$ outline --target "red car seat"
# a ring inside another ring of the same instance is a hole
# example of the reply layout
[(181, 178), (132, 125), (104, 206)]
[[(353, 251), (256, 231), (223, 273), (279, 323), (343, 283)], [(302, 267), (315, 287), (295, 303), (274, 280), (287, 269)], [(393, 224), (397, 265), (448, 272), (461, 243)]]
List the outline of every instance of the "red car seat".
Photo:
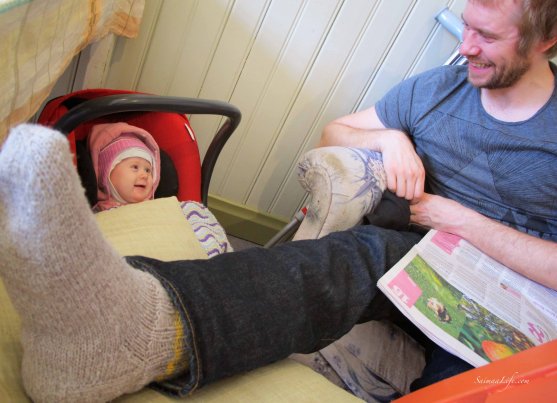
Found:
[[(208, 190), (211, 176), (219, 154), (228, 139), (240, 122), (241, 114), (237, 108), (225, 102), (175, 97), (158, 96), (127, 91), (107, 89), (91, 89), (71, 93), (51, 100), (43, 109), (38, 119), (39, 124), (55, 128), (68, 136), (70, 147), (75, 156), (75, 162), (91, 205), (96, 204), (96, 180), (86, 145), (86, 140), (92, 126), (96, 124), (123, 121), (146, 130), (155, 138), (161, 150), (161, 181), (155, 197), (161, 197), (175, 195), (181, 201), (189, 200), (200, 201), (207, 206)], [(215, 134), (202, 163), (196, 137), (185, 114), (200, 114), (219, 115), (227, 118)]]

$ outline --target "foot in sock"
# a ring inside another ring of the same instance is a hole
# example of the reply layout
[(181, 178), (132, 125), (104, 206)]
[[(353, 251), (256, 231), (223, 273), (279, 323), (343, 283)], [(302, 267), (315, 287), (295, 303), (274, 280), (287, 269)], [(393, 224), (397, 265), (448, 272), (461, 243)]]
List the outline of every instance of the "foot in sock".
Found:
[(162, 285), (151, 275), (132, 268), (105, 241), (90, 210), (71, 158), (67, 141), (59, 132), (34, 125), (20, 125), (12, 130), (0, 153), (0, 268), (0, 274), (10, 297), (22, 320), (22, 343), (24, 352), (22, 366), (23, 386), (35, 402), (65, 402), (108, 401), (122, 394), (136, 391), (155, 379), (171, 375), (169, 368), (183, 352), (175, 350), (179, 317)]

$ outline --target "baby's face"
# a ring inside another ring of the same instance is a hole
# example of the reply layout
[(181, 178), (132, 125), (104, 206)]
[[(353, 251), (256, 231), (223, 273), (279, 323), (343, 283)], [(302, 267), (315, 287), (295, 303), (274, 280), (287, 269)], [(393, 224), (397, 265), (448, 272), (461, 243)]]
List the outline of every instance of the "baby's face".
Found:
[(113, 185), (123, 199), (129, 203), (136, 203), (149, 199), (153, 188), (153, 179), (151, 163), (142, 158), (136, 157), (131, 157), (123, 160), (115, 166), (110, 175), (110, 179)]

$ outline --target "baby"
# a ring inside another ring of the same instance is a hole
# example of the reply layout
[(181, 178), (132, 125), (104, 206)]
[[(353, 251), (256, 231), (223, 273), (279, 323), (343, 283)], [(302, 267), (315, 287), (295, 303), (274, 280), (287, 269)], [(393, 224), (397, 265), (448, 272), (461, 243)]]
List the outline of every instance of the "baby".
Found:
[[(153, 199), (155, 192), (160, 181), (160, 150), (152, 135), (143, 129), (120, 122), (119, 123), (101, 124), (93, 126), (88, 140), (93, 166), (97, 179), (97, 202), (93, 209), (94, 213), (128, 204), (140, 202)], [(180, 203), (182, 211), (192, 228), (199, 242), (209, 257), (233, 250), (223, 229), (210, 211), (200, 203), (192, 201), (185, 201)]]
[(150, 134), (143, 129), (122, 123), (96, 125), (92, 129), (88, 141), (98, 186), (97, 197), (97, 203), (93, 209), (97, 212), (127, 204), (153, 199), (155, 191), (160, 180), (160, 153), (158, 145)]

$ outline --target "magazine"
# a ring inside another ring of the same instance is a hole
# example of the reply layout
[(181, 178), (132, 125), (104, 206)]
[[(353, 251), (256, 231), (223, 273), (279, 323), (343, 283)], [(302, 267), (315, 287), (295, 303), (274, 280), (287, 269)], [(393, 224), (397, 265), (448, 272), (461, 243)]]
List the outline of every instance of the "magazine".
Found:
[(483, 253), (460, 237), (432, 229), (411, 251), (379, 280), (378, 286), (403, 313), (431, 339), (446, 350), (477, 367), (544, 343), (557, 338), (557, 291), (543, 286), (509, 269)]

